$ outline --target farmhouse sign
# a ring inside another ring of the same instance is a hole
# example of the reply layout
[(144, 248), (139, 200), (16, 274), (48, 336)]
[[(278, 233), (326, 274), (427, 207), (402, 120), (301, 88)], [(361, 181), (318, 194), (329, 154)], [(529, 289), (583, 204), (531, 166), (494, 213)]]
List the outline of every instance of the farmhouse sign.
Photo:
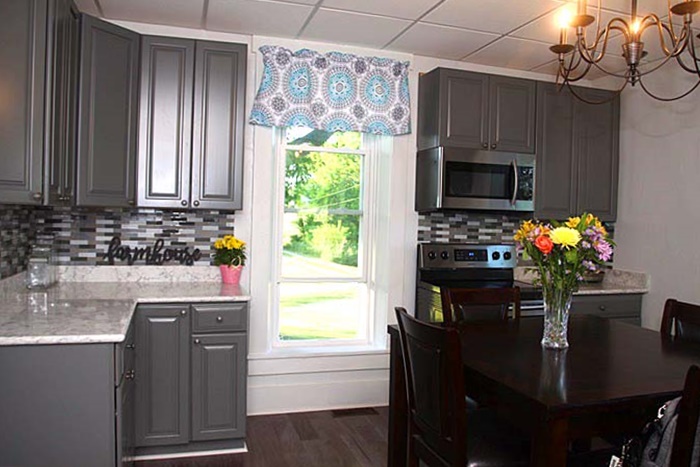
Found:
[(120, 236), (116, 236), (111, 239), (105, 257), (110, 265), (115, 265), (115, 260), (124, 261), (131, 265), (138, 261), (145, 260), (145, 264), (150, 265), (160, 265), (164, 263), (173, 261), (186, 265), (191, 266), (202, 257), (201, 251), (197, 248), (190, 251), (189, 247), (175, 248), (165, 248), (163, 239), (157, 239), (152, 246), (144, 247), (132, 247), (122, 245)]

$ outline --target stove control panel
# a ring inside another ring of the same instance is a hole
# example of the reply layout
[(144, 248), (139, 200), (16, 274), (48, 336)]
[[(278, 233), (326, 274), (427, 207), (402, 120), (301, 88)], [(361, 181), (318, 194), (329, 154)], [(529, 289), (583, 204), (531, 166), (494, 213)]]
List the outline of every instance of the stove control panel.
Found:
[(418, 248), (418, 268), (440, 269), (485, 268), (514, 268), (517, 264), (517, 257), (516, 250), (514, 245), (440, 243), (419, 243)]

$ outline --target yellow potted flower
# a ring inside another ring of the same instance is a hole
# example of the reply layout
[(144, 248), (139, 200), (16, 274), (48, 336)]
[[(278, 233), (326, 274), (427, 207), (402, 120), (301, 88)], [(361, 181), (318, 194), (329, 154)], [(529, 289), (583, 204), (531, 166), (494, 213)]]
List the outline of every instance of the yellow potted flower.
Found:
[(214, 251), (213, 256), (214, 260), (214, 264), (220, 267), (221, 274), (223, 283), (239, 285), (241, 272), (246, 260), (246, 243), (232, 235), (227, 235), (216, 240), (214, 244)]

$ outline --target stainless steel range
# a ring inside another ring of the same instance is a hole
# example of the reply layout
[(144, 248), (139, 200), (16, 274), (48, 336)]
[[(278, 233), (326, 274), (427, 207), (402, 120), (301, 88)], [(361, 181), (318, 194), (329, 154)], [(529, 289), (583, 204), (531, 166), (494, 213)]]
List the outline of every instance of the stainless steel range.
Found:
[(416, 306), (416, 315), (418, 319), (429, 321), (442, 321), (442, 308), (440, 296), (441, 289), (448, 288), (512, 287), (519, 286), (521, 290), (521, 316), (542, 316), (544, 311), (541, 292), (532, 285), (514, 280), (514, 269), (517, 264), (517, 255), (514, 245), (443, 243), (420, 243), (418, 247), (418, 260)]

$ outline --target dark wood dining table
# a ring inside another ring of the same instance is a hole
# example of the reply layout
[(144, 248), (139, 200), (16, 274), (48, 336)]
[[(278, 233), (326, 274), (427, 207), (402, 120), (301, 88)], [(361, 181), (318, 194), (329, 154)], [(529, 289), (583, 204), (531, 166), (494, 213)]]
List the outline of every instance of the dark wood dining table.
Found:
[[(467, 395), (478, 402), (495, 410), (505, 419), (529, 433), (531, 438), (531, 466), (565, 467), (569, 442), (597, 437), (639, 433), (647, 422), (655, 417), (658, 407), (667, 400), (680, 395), (688, 367), (700, 360), (700, 346), (661, 338), (660, 333), (632, 325), (592, 316), (572, 316), (569, 325), (569, 348), (565, 350), (546, 350), (541, 347), (542, 318), (525, 318), (507, 323), (479, 323), (460, 325), (460, 336)], [(391, 362), (388, 466), (395, 467), (406, 465), (408, 418), (405, 381), (397, 326), (388, 326), (391, 337)]]

